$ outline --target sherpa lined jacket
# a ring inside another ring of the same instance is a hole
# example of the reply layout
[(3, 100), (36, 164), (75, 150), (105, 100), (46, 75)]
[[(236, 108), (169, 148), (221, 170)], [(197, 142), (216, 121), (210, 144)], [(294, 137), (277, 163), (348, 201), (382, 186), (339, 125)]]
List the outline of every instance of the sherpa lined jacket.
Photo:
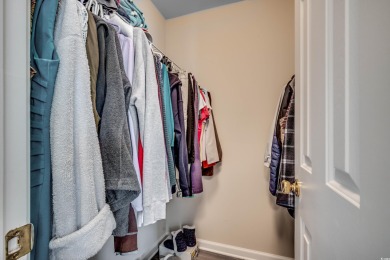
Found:
[(51, 259), (59, 259), (85, 260), (95, 255), (104, 245), (115, 227), (115, 221), (109, 205), (105, 201), (105, 188), (101, 156), (92, 107), (90, 84), (90, 78), (84, 36), (81, 28), (85, 28), (88, 15), (83, 6), (77, 0), (62, 0), (59, 6), (56, 20), (54, 41), (61, 61), (58, 71), (53, 100), (50, 127), (52, 155), (53, 195), (53, 208), (54, 218), (53, 237), (49, 245), (51, 252)]

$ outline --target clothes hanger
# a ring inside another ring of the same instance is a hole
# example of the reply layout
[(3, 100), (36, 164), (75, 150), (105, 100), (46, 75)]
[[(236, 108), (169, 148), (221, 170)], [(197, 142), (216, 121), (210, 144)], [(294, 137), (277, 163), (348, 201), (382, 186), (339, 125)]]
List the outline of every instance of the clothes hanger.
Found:
[(158, 56), (160, 61), (162, 60), (163, 56), (155, 47), (152, 42), (149, 41), (149, 45), (153, 53), (154, 54)]
[(168, 65), (169, 59), (167, 59), (169, 58), (164, 55), (162, 60), (162, 64), (163, 62), (167, 67)]
[(102, 18), (104, 18), (103, 6), (99, 4), (97, 0), (88, 0), (85, 5), (86, 9), (89, 10), (94, 14)]
[(159, 58), (160, 62), (163, 58), (163, 53), (162, 55), (159, 51), (155, 50), (152, 49), (154, 54), (156, 54)]
[(183, 76), (186, 75), (186, 71), (183, 70), (179, 68), (176, 68), (177, 72), (179, 75), (179, 76)]
[(94, 2), (93, 11), (92, 11), (94, 14), (99, 16), (99, 6), (97, 0), (94, 0)]
[(86, 8), (91, 11), (92, 3), (93, 5), (94, 0), (88, 0), (85, 5)]
[(162, 64), (163, 62), (167, 67), (169, 72), (173, 71), (172, 70), (172, 63), (168, 57), (164, 56), (162, 60)]
[(99, 11), (100, 17), (104, 19), (104, 9), (103, 5), (99, 4)]

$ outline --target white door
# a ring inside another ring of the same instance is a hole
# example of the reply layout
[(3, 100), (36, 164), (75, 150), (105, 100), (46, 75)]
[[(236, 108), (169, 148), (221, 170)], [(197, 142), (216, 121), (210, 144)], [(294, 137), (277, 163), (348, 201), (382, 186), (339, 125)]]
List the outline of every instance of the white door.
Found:
[(296, 0), (296, 113), (296, 174), (302, 185), (301, 197), (296, 199), (295, 250), (296, 260), (390, 259), (390, 109), (390, 0)]
[(2, 20), (0, 23), (0, 191), (0, 259), (4, 259), (5, 251), (4, 246), (4, 238), (6, 233), (10, 230), (24, 225), (30, 222), (29, 203), (30, 205), (29, 158), (30, 145), (29, 114), (30, 95), (29, 88), (30, 84), (29, 75), (29, 43), (30, 27), (29, 0), (21, 1), (6, 0), (0, 2), (0, 16)]

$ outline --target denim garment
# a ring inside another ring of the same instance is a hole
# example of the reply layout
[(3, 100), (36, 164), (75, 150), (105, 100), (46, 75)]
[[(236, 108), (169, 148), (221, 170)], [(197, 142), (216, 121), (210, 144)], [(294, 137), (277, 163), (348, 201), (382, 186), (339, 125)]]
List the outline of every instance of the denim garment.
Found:
[(50, 114), (55, 82), (59, 63), (59, 59), (55, 50), (54, 41), (54, 30), (58, 0), (37, 0), (34, 12), (32, 24), (31, 47), (31, 65), (37, 72), (31, 81), (30, 111), (31, 159), (31, 194), (30, 198), (31, 206), (31, 222), (34, 226), (34, 246), (30, 255), (32, 260), (44, 260), (49, 259), (49, 242), (51, 238), (52, 228), (51, 177), (51, 163), (49, 125), (50, 127)]

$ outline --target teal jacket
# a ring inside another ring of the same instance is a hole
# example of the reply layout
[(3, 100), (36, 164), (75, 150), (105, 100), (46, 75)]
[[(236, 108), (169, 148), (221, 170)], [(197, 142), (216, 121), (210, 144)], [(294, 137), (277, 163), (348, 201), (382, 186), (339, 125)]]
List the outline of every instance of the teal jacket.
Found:
[(59, 61), (54, 44), (54, 30), (58, 0), (37, 0), (34, 11), (32, 23), (31, 48), (31, 65), (37, 72), (31, 81), (30, 129), (31, 139), (31, 172), (30, 176), (31, 186), (31, 194), (30, 198), (31, 206), (31, 222), (34, 226), (34, 245), (31, 255), (31, 260), (45, 260), (49, 259), (49, 244), (51, 237), (52, 228), (51, 189), (51, 164), (50, 141), (49, 128), (50, 130), (50, 114), (55, 82), (59, 65)]
[(162, 69), (163, 87), (163, 91), (162, 95), (163, 101), (165, 105), (165, 113), (167, 117), (167, 125), (169, 136), (169, 143), (171, 147), (174, 147), (174, 118), (172, 109), (171, 94), (170, 84), (167, 66), (164, 64), (162, 64)]

